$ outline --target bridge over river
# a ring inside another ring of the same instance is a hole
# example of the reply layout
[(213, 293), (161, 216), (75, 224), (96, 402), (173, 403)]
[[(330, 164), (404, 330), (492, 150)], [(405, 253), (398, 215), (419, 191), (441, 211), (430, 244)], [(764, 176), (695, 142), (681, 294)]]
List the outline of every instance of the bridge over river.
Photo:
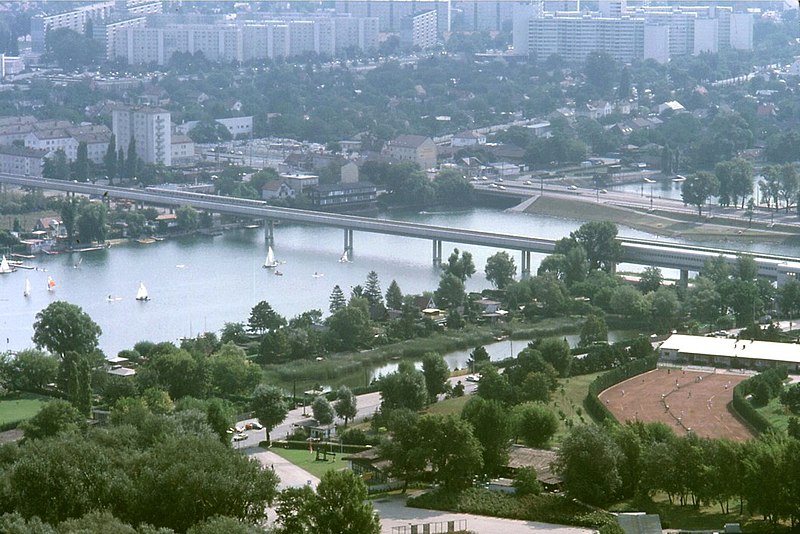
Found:
[[(69, 194), (85, 194), (106, 200), (123, 199), (140, 203), (173, 207), (187, 205), (196, 209), (265, 221), (267, 242), (274, 243), (274, 223), (278, 221), (341, 228), (344, 232), (344, 254), (349, 257), (353, 252), (355, 231), (379, 233), (412, 238), (432, 240), (432, 260), (437, 266), (442, 260), (442, 243), (447, 242), (519, 251), (521, 255), (521, 274), (528, 275), (531, 271), (531, 253), (551, 254), (555, 248), (555, 240), (536, 237), (430, 225), (399, 221), (390, 221), (358, 216), (270, 206), (262, 201), (150, 188), (146, 189), (113, 187), (0, 173), (0, 183), (24, 187), (63, 191)], [(735, 250), (704, 247), (629, 238), (618, 238), (623, 251), (622, 263), (680, 270), (682, 283), (688, 281), (688, 272), (700, 272), (706, 259), (720, 256), (733, 265), (742, 253)], [(776, 281), (779, 285), (788, 277), (793, 277), (800, 273), (800, 259), (786, 256), (747, 252), (756, 261), (759, 275)]]

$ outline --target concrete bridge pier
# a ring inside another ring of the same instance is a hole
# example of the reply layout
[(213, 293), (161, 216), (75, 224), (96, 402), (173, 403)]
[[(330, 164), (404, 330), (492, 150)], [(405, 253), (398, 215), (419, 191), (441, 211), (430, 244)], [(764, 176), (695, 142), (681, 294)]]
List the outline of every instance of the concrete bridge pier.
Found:
[(274, 237), (274, 221), (270, 219), (265, 219), (265, 240), (266, 244), (270, 246), (274, 246), (275, 242)]
[(348, 260), (352, 260), (354, 244), (353, 231), (352, 229), (344, 229), (344, 252), (345, 256)]
[(434, 267), (440, 267), (442, 263), (442, 240), (432, 240), (432, 259)]
[(522, 278), (526, 278), (530, 276), (531, 272), (531, 252), (526, 250), (521, 250), (521, 274)]
[(688, 286), (689, 275), (689, 271), (684, 269), (681, 269), (680, 271), (679, 286), (683, 288), (687, 288)]

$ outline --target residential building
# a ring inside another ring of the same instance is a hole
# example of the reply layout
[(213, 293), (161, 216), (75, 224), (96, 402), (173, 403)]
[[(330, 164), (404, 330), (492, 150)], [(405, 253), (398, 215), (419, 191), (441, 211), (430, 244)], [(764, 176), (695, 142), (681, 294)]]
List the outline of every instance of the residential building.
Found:
[(514, 7), (516, 3), (503, 0), (463, 0), (455, 3), (453, 7), (458, 14), (454, 16), (453, 29), (463, 31), (502, 31), (507, 24), (513, 19)]
[(416, 48), (423, 49), (431, 48), (436, 46), (438, 42), (437, 23), (437, 14), (436, 10), (429, 10), (404, 17), (401, 22), (400, 31), (400, 41), (401, 47), (408, 49)]
[(416, 135), (401, 135), (396, 138), (388, 142), (384, 150), (387, 157), (395, 160), (416, 163), (423, 171), (437, 166), (437, 149), (432, 139), (428, 137)]
[(67, 153), (68, 159), (75, 159), (77, 156), (77, 146), (81, 143), (85, 143), (87, 147), (87, 151), (88, 159), (97, 164), (101, 164), (108, 149), (112, 134), (110, 129), (104, 125), (82, 125), (68, 127), (64, 130), (75, 140), (75, 154)]
[(353, 162), (349, 161), (340, 167), (340, 182), (344, 184), (348, 184), (357, 183), (359, 179), (359, 169), (357, 165)]
[(288, 185), (285, 181), (277, 180), (271, 180), (262, 186), (261, 196), (263, 200), (295, 198), (295, 190)]
[(470, 130), (454, 134), (451, 140), (451, 146), (456, 147), (464, 147), (469, 146), (482, 145), (486, 143), (486, 135), (477, 132), (473, 130)]
[(195, 145), (191, 138), (184, 134), (173, 132), (171, 136), (171, 156), (172, 164), (184, 164), (193, 163), (195, 160)]
[(311, 189), (310, 194), (310, 198), (313, 206), (322, 209), (352, 209), (356, 208), (360, 209), (374, 205), (377, 197), (377, 188), (374, 184), (367, 182), (359, 182), (355, 183), (346, 183), (319, 185)]
[(435, 11), (437, 22), (437, 33), (442, 34), (451, 30), (451, 0), (336, 0), (334, 5), (337, 14), (348, 14), (354, 17), (372, 17), (377, 18), (380, 32), (397, 32), (401, 30), (402, 22), (404, 18), (420, 12)]
[(116, 145), (126, 151), (131, 139), (135, 139), (136, 153), (146, 163), (162, 164), (170, 167), (172, 154), (171, 139), (171, 118), (169, 112), (159, 108), (143, 106), (136, 107), (130, 106), (121, 106), (113, 110), (112, 116), (113, 132), (116, 138)]
[(41, 177), (44, 164), (44, 158), (50, 151), (12, 145), (0, 145), (0, 173), (21, 175), (37, 177)]
[[(113, 12), (115, 5), (114, 1), (92, 3), (75, 9), (54, 14), (37, 15), (31, 18), (31, 47), (33, 52), (45, 52), (47, 33), (56, 29), (65, 28), (81, 33), (85, 32), (86, 22), (90, 19), (94, 22), (108, 18)], [(58, 3), (50, 3), (54, 5)]]
[[(253, 116), (244, 116), (242, 117), (235, 117), (215, 119), (216, 122), (226, 127), (234, 139), (239, 138), (245, 138), (251, 136), (253, 132)], [(187, 134), (198, 125), (200, 121), (188, 121), (175, 128), (178, 133)]]
[(305, 192), (311, 188), (319, 185), (319, 176), (310, 174), (290, 173), (280, 174), (280, 178), (299, 195)]
[(20, 73), (25, 69), (25, 60), (18, 56), (11, 56), (4, 54), (0, 54), (0, 78)]
[(62, 128), (56, 128), (52, 129), (36, 129), (26, 135), (24, 139), (24, 143), (26, 147), (42, 150), (49, 152), (60, 150), (64, 151), (68, 159), (74, 160), (76, 156), (78, 143), (75, 139)]
[(93, 26), (93, 38), (104, 45), (106, 60), (113, 61), (119, 55), (116, 50), (117, 42), (117, 33), (126, 28), (141, 27), (146, 27), (147, 23), (147, 18), (143, 16), (139, 16), (118, 20), (107, 20)]

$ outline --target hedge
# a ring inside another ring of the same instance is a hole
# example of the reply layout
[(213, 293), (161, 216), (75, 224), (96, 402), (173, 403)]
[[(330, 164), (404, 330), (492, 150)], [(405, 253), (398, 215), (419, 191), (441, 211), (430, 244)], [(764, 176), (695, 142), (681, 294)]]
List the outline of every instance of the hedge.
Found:
[(613, 369), (599, 376), (590, 384), (588, 393), (584, 401), (584, 405), (587, 412), (594, 419), (598, 422), (610, 421), (617, 422), (617, 420), (604, 404), (599, 400), (598, 395), (606, 389), (627, 379), (645, 372), (656, 368), (658, 360), (658, 355), (653, 355), (648, 357), (631, 361), (619, 367)]
[(732, 406), (737, 414), (756, 430), (757, 432), (762, 433), (774, 430), (774, 428), (764, 416), (755, 409), (746, 397), (752, 377), (736, 385), (733, 390), (733, 395)]

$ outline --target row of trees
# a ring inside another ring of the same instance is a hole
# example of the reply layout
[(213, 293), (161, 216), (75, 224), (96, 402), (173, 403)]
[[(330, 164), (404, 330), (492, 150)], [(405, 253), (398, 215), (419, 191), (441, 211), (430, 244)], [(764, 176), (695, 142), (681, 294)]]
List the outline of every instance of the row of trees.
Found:
[(800, 470), (800, 441), (786, 436), (768, 435), (744, 443), (700, 438), (692, 433), (677, 438), (670, 428), (660, 423), (629, 422), (624, 425), (608, 427), (588, 426), (574, 427), (561, 444), (556, 468), (563, 479), (564, 487), (571, 496), (592, 504), (602, 505), (633, 496), (653, 496), (658, 493), (665, 493), (671, 501), (683, 505), (718, 504), (723, 514), (729, 512), (731, 502), (738, 504), (741, 514), (745, 507), (753, 514), (760, 514), (773, 523), (789, 519), (794, 527), (800, 519), (798, 474)]

